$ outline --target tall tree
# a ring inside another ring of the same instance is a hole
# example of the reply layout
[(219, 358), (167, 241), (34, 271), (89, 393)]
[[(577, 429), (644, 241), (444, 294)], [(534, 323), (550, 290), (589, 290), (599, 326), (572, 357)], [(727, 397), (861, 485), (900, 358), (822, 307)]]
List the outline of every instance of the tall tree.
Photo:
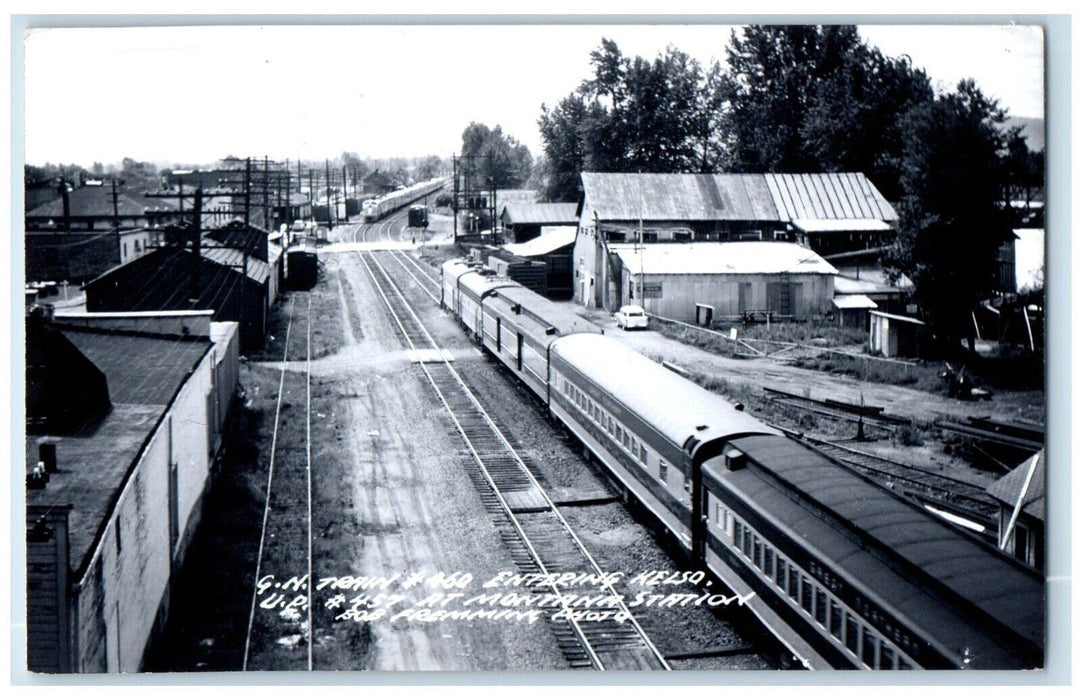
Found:
[(998, 269), (997, 252), (1011, 235), (1010, 214), (1002, 201), (1010, 175), (1005, 158), (1011, 133), (1003, 128), (1007, 115), (995, 100), (985, 97), (972, 80), (964, 80), (952, 92), (909, 111), (905, 119), (905, 148), (901, 162), (901, 184), (904, 194), (899, 203), (900, 236), (884, 263), (907, 274), (914, 282), (917, 301), (947, 353), (957, 353), (960, 339), (969, 338), (971, 348), (973, 331), (970, 313), (976, 304), (994, 292)]
[(671, 46), (651, 60), (640, 57), (626, 58), (612, 40), (602, 39), (601, 46), (590, 54), (593, 75), (551, 109), (543, 104), (539, 124), (549, 169), (545, 197), (569, 202), (581, 195), (579, 176), (583, 170), (606, 172), (697, 172), (713, 170), (719, 159), (722, 145), (718, 132), (720, 69), (717, 65), (705, 72), (697, 61)]
[(484, 186), (499, 189), (520, 187), (529, 177), (532, 170), (533, 160), (527, 148), (512, 137), (504, 134), (499, 124), (494, 128), (472, 121), (463, 132), (461, 154), (473, 169), (472, 176), (480, 178), (480, 183)]
[(910, 108), (933, 99), (931, 83), (923, 72), (912, 67), (907, 58), (891, 59), (862, 41), (854, 26), (752, 26), (732, 34), (727, 51), (729, 71), (720, 82), (726, 108), (721, 124), (729, 139), (728, 169), (746, 172), (860, 171), (869, 176), (890, 200), (900, 196), (901, 119)]

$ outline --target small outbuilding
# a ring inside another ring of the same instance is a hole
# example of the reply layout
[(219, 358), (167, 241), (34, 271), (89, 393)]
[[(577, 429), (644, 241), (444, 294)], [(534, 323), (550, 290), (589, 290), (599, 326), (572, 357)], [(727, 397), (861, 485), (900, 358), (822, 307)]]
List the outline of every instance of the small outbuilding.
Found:
[(503, 249), (510, 253), (530, 260), (545, 263), (547, 279), (544, 291), (539, 292), (551, 299), (567, 300), (571, 298), (573, 289), (572, 258), (577, 230), (575, 226), (543, 226), (541, 235), (524, 243), (506, 244)]
[(1045, 452), (1041, 450), (987, 488), (987, 493), (999, 502), (997, 542), (1000, 548), (1020, 560), (1039, 570), (1044, 569), (1045, 531)]
[(870, 324), (869, 329), (869, 349), (874, 354), (880, 354), (886, 357), (917, 357), (928, 330), (923, 321), (918, 319), (869, 309)]
[(520, 244), (540, 236), (544, 227), (576, 227), (578, 224), (577, 203), (542, 203), (522, 201), (512, 201), (503, 206), (500, 216), (502, 227), (512, 235), (514, 242)]

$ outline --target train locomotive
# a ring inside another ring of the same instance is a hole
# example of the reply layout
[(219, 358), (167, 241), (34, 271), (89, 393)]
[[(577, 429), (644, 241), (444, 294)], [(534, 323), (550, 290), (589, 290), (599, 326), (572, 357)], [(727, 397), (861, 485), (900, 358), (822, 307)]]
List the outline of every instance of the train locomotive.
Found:
[(394, 211), (410, 203), (439, 190), (444, 184), (443, 179), (435, 178), (387, 194), (381, 197), (365, 200), (362, 205), (364, 221), (373, 222)]
[(638, 353), (565, 307), (464, 260), (451, 260), (442, 266), (441, 306), (451, 312), (473, 338), (533, 392), (551, 412), (675, 540), (694, 566), (705, 568), (747, 601), (746, 605), (804, 667), (819, 669), (1030, 669), (1044, 666), (1045, 602), (1042, 575), (733, 406), (721, 398)]

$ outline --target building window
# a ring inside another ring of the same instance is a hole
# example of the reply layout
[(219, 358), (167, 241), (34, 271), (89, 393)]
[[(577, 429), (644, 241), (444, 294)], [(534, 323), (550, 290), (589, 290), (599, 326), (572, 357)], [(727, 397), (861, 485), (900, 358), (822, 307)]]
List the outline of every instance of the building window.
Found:
[(693, 236), (692, 232), (684, 230), (675, 230), (672, 234), (672, 240), (678, 242), (689, 242), (693, 240)]
[(642, 243), (657, 243), (659, 236), (658, 231), (654, 230), (644, 230), (642, 233)]

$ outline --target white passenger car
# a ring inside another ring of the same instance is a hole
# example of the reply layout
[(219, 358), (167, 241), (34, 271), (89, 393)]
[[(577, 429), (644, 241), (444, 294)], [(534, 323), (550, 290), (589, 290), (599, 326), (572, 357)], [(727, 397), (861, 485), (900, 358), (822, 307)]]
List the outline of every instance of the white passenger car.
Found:
[(618, 326), (627, 330), (638, 328), (644, 329), (648, 327), (648, 318), (643, 308), (636, 305), (626, 305), (621, 307), (613, 316), (616, 321)]

